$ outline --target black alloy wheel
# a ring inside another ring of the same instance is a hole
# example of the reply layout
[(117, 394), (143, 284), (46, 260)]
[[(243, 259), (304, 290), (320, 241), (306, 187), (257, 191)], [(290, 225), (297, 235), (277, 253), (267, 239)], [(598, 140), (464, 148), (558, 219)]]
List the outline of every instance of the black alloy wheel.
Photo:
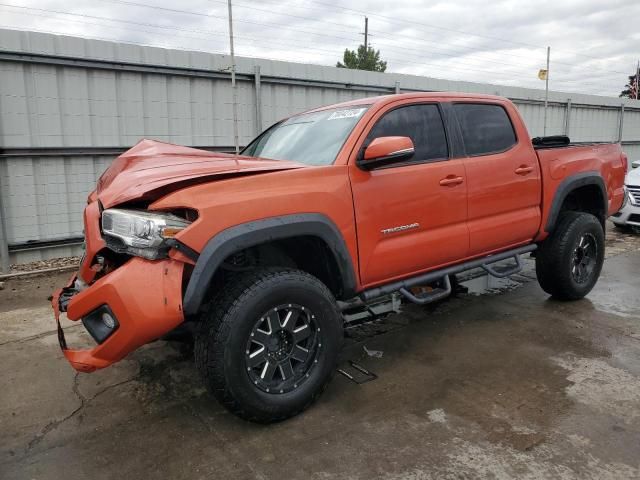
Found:
[(580, 238), (573, 252), (573, 258), (572, 275), (577, 284), (584, 284), (590, 279), (596, 266), (596, 262), (598, 254), (598, 249), (597, 242), (593, 234), (589, 233), (585, 233)]
[(294, 304), (284, 304), (264, 313), (256, 322), (250, 335), (245, 353), (246, 368), (252, 382), (259, 388), (267, 393), (280, 394), (294, 390), (301, 386), (308, 377), (317, 361), (317, 357), (322, 345), (319, 340), (320, 328), (316, 325), (315, 316), (308, 308)]

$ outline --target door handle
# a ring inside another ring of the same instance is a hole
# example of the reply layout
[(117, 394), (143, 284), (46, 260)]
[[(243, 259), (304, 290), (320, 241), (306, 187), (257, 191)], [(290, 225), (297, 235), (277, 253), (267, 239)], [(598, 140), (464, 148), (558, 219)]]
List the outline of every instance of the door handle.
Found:
[(463, 177), (451, 175), (450, 175), (440, 180), (439, 184), (442, 186), (455, 186), (460, 184), (463, 183)]
[(526, 165), (522, 165), (516, 169), (515, 172), (516, 174), (521, 175), (526, 175), (532, 172), (533, 171), (533, 167)]

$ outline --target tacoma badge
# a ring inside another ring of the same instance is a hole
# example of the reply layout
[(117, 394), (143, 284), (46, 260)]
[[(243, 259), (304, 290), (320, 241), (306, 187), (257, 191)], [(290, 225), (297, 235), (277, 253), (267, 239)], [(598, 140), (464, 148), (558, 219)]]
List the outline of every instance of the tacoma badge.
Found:
[(385, 235), (404, 231), (412, 229), (420, 228), (420, 224), (416, 222), (416, 223), (398, 226), (381, 230), (381, 233)]

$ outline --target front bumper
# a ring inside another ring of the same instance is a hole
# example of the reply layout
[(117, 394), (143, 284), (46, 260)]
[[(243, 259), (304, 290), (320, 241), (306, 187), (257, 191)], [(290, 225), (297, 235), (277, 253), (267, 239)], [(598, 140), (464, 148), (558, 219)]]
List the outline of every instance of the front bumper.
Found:
[[(73, 288), (76, 278), (75, 274), (67, 286), (54, 292), (52, 304), (57, 325), (59, 342), (65, 356), (77, 371), (89, 372), (106, 367), (120, 360), (132, 351), (145, 344), (162, 336), (172, 330), (184, 320), (182, 308), (182, 282), (184, 263), (171, 259), (151, 261), (135, 257), (117, 269), (101, 278), (80, 292)], [(76, 350), (68, 348), (60, 320), (61, 311), (66, 311), (69, 320), (78, 321), (106, 305), (117, 319), (118, 327), (103, 342), (90, 349)]]
[(635, 206), (630, 203), (632, 202), (627, 202), (623, 208), (613, 215), (610, 218), (614, 224), (621, 225), (626, 225), (640, 227), (640, 206)]

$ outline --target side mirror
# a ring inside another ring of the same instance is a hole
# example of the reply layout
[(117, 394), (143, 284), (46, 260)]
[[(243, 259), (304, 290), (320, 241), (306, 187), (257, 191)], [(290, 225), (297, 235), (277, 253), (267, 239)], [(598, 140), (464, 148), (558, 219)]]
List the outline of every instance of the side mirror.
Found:
[(363, 153), (362, 158), (358, 160), (357, 165), (364, 170), (370, 170), (377, 167), (404, 160), (410, 158), (415, 152), (414, 145), (411, 138), (399, 136), (376, 137), (366, 148)]

